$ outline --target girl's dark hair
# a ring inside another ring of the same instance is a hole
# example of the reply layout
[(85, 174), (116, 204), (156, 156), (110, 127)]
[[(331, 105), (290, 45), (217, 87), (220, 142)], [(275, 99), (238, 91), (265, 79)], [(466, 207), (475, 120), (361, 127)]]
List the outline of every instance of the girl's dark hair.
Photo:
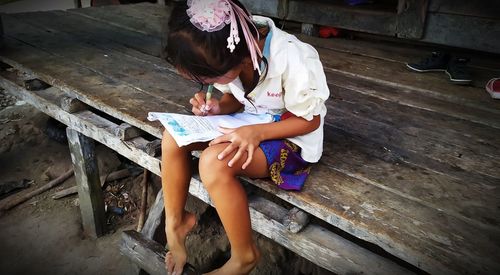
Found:
[[(202, 83), (201, 78), (206, 77), (211, 78), (223, 75), (241, 63), (243, 59), (250, 56), (247, 44), (244, 38), (242, 29), (238, 21), (238, 29), (241, 38), (232, 54), (227, 47), (227, 41), (230, 31), (230, 24), (224, 26), (221, 30), (212, 32), (201, 31), (191, 23), (186, 11), (188, 8), (186, 1), (175, 5), (173, 9), (168, 25), (168, 36), (164, 54), (167, 61), (175, 67), (187, 74), (195, 81)], [(258, 72), (254, 71), (254, 82), (250, 90), (245, 92), (245, 97), (257, 84), (259, 80)], [(257, 30), (250, 25), (250, 30), (253, 36), (257, 37)], [(237, 5), (246, 10), (238, 0), (231, 0)]]

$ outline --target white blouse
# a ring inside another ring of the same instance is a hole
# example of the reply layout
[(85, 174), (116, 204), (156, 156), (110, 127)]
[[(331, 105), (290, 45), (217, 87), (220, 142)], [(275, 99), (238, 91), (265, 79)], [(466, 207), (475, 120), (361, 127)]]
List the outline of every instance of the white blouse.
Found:
[(260, 114), (264, 113), (273, 114), (281, 114), (288, 111), (309, 121), (313, 119), (313, 116), (319, 115), (321, 119), (320, 127), (311, 133), (287, 139), (301, 147), (301, 156), (305, 161), (313, 163), (319, 161), (323, 150), (323, 131), (324, 117), (327, 111), (324, 102), (329, 98), (329, 90), (323, 68), (316, 50), (310, 45), (300, 41), (296, 37), (277, 28), (271, 19), (260, 16), (253, 16), (253, 20), (259, 24), (267, 24), (270, 30), (264, 51), (268, 64), (267, 73), (263, 72), (264, 77), (248, 96), (252, 101), (245, 99), (243, 86), (239, 78), (226, 85), (214, 84), (216, 88), (224, 93), (230, 93), (245, 106), (245, 112)]

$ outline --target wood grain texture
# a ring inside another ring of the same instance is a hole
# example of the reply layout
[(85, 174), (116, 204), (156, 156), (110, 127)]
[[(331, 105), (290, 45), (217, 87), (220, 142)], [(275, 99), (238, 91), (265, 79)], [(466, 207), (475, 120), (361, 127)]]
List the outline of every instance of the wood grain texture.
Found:
[(160, 190), (157, 194), (155, 201), (149, 209), (149, 213), (141, 233), (145, 238), (152, 240), (155, 235), (164, 216), (164, 203), (163, 199), (162, 190)]
[(101, 236), (105, 233), (105, 218), (104, 201), (98, 172), (94, 141), (72, 129), (68, 127), (66, 131), (72, 160), (74, 169), (75, 178), (78, 189), (79, 202), (81, 213), (84, 234), (94, 238)]
[[(451, 86), (442, 75), (409, 73), (404, 67), (404, 61), (420, 55), (420, 50), (401, 50), (396, 46), (387, 47), (363, 42), (323, 42), (312, 39), (320, 53), (332, 93), (325, 128), (325, 151), (320, 164), (316, 165), (303, 191), (299, 193), (279, 190), (268, 181), (256, 180), (250, 182), (316, 217), (356, 237), (377, 245), (389, 253), (430, 273), (443, 274), (462, 272), (491, 274), (500, 269), (498, 255), (489, 251), (499, 251), (499, 186), (498, 161), (500, 105), (479, 88)], [(116, 15), (104, 19), (104, 12), (99, 15), (58, 12), (14, 15), (3, 21), (9, 24), (6, 40), (7, 48), (0, 53), (0, 59), (35, 73), (43, 80), (89, 105), (160, 138), (161, 126), (144, 120), (147, 111), (157, 110), (187, 113), (187, 101), (197, 87), (181, 79), (157, 56), (159, 41), (158, 34), (161, 12), (151, 15), (156, 18), (142, 33), (135, 30), (148, 22), (136, 22), (148, 17), (148, 7), (141, 11), (105, 10)], [(74, 125), (96, 140), (106, 141), (107, 145), (158, 174), (159, 161), (138, 148), (145, 145), (117, 142), (111, 131), (118, 125), (106, 123), (86, 112), (64, 116), (47, 102), (59, 102), (43, 91), (36, 95), (14, 90), (28, 99), (46, 102), (35, 106), (66, 123)], [(271, 227), (268, 235), (303, 253), (302, 242), (309, 242), (314, 237), (307, 235), (307, 240), (282, 233), (270, 232), (278, 227)], [(210, 199), (198, 179), (194, 177), (189, 191), (209, 204)], [(483, 62), (477, 66), (486, 68), (486, 72), (495, 72), (493, 57), (491, 63)], [(265, 216), (256, 216), (255, 224), (261, 223)], [(121, 22), (110, 25), (104, 20)]]

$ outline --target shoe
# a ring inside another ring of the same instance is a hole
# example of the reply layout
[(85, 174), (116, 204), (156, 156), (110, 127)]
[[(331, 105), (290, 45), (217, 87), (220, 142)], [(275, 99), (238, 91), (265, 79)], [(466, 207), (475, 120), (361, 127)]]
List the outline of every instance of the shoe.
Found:
[(460, 58), (456, 57), (458, 58), (453, 58), (449, 63), (447, 68), (446, 71), (450, 79), (450, 81), (456, 84), (463, 85), (470, 84), (472, 81), (469, 70), (467, 66), (469, 59), (464, 58)]
[(406, 66), (410, 69), (417, 72), (424, 72), (445, 71), (447, 68), (450, 60), (450, 56), (448, 53), (438, 52), (433, 52), (431, 56), (425, 58), (418, 63), (407, 63)]
[(490, 80), (489, 80), (487, 84), (486, 85), (486, 90), (490, 95), (492, 98), (496, 99), (500, 99), (500, 78), (494, 78)]

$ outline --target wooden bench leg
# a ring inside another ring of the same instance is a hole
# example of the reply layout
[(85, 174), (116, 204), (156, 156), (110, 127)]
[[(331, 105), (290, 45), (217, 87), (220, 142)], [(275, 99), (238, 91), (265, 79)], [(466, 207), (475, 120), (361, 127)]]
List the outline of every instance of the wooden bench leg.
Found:
[(67, 128), (67, 134), (75, 175), (76, 182), (78, 187), (78, 191), (82, 220), (84, 234), (92, 238), (98, 237), (104, 234), (105, 230), (105, 216), (103, 195), (100, 183), (99, 175), (95, 153), (95, 146), (93, 140), (72, 129)]
[(151, 206), (148, 217), (143, 228), (141, 232), (145, 238), (153, 240), (154, 237), (158, 228), (161, 223), (164, 216), (164, 203), (162, 190), (160, 190), (156, 197), (155, 203)]

